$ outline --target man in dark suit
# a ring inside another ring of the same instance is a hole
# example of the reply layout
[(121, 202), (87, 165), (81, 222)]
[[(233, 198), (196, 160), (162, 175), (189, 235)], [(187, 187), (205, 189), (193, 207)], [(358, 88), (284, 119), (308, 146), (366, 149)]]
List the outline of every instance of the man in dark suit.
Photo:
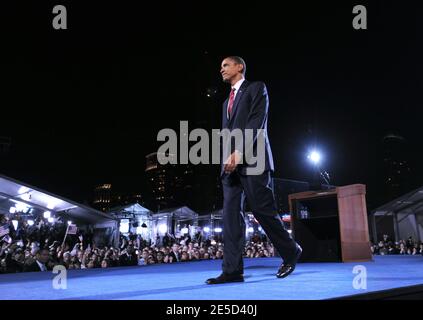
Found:
[(138, 263), (138, 258), (135, 252), (133, 245), (128, 245), (127, 249), (122, 251), (122, 253), (119, 258), (120, 267), (121, 266), (136, 266)]
[(181, 257), (180, 258), (179, 248), (179, 244), (175, 243), (172, 246), (170, 254), (173, 258), (173, 262), (179, 262)]
[[(224, 200), (223, 209), (223, 221), (224, 251), (221, 276), (207, 280), (206, 284), (216, 284), (230, 282), (243, 282), (243, 261), (242, 257), (245, 244), (245, 223), (243, 215), (245, 199), (246, 199), (255, 217), (262, 227), (284, 261), (275, 275), (281, 279), (293, 272), (302, 251), (299, 245), (295, 242), (284, 228), (275, 206), (272, 175), (274, 170), (272, 154), (267, 134), (267, 122), (269, 102), (266, 86), (263, 82), (250, 82), (245, 79), (246, 64), (242, 58), (235, 56), (231, 56), (224, 59), (221, 65), (221, 72), (223, 81), (231, 85), (231, 92), (229, 98), (223, 103), (222, 128), (232, 131), (238, 129), (242, 134), (242, 143), (231, 138), (222, 144), (226, 148), (229, 140), (229, 152), (227, 159), (223, 151), (224, 157), (221, 170)], [(248, 139), (247, 131), (252, 132), (252, 139)], [(252, 162), (254, 153), (256, 155), (257, 163)]]
[(34, 262), (31, 264), (24, 267), (24, 272), (33, 272), (48, 271), (48, 269), (46, 265), (50, 258), (48, 249), (40, 249), (36, 254), (36, 258)]

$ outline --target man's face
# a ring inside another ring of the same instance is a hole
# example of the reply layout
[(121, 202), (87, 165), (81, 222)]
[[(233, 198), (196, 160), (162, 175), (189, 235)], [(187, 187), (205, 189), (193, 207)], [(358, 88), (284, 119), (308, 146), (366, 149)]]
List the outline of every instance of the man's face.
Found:
[(155, 264), (155, 262), (153, 256), (149, 256), (147, 262), (147, 264)]
[(37, 253), (37, 258), (40, 262), (45, 264), (46, 263), (48, 262), (49, 258), (49, 251), (45, 250), (42, 250), (38, 255)]
[(25, 258), (24, 254), (21, 252), (17, 253), (16, 253), (14, 257), (15, 260), (19, 262), (24, 262)]
[(222, 61), (220, 73), (221, 73), (223, 81), (229, 83), (236, 77), (240, 75), (243, 68), (242, 64), (237, 64), (234, 60), (227, 58)]

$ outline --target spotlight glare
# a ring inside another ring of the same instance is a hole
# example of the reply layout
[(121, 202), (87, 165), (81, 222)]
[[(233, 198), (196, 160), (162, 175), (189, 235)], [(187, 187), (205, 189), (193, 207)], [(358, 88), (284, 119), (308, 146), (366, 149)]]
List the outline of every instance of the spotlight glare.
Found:
[(18, 221), (16, 220), (12, 220), (12, 223), (15, 230), (17, 230), (18, 226)]
[(308, 156), (308, 159), (315, 164), (318, 164), (320, 162), (321, 158), (321, 157), (320, 153), (316, 151), (312, 151)]
[(121, 233), (128, 233), (129, 231), (129, 220), (127, 219), (121, 219), (120, 223), (119, 230)]
[(30, 207), (26, 204), (18, 201), (15, 201), (16, 205), (15, 203), (15, 212), (27, 212)]
[(160, 224), (158, 228), (160, 233), (163, 234), (165, 234), (167, 231), (167, 225), (165, 224)]

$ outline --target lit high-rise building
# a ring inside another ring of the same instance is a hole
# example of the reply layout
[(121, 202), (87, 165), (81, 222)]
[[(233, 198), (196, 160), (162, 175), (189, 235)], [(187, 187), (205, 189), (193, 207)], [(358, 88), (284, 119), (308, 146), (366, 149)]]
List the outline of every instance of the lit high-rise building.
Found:
[(409, 147), (407, 141), (401, 136), (393, 134), (388, 134), (383, 139), (383, 168), (384, 190), (386, 197), (386, 201), (391, 200), (401, 195), (410, 191), (411, 185), (410, 187), (411, 169), (409, 163)]
[(145, 173), (152, 189), (153, 195), (157, 208), (161, 209), (176, 206), (189, 204), (189, 197), (192, 193), (192, 178), (193, 172), (190, 165), (171, 164), (161, 165), (157, 158), (157, 153), (152, 153), (146, 156), (146, 166)]
[(110, 184), (103, 184), (96, 186), (94, 190), (94, 196), (93, 205), (95, 208), (105, 212), (106, 211), (111, 207), (112, 203), (112, 185)]

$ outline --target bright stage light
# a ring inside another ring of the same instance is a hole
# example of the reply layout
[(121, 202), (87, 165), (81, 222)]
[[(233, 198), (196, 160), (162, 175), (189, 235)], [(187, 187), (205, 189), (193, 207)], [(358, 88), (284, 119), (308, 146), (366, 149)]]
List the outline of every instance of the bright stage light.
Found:
[(28, 220), (27, 222), (29, 226), (33, 226), (34, 225), (34, 221), (32, 220)]
[(162, 225), (159, 225), (158, 229), (161, 234), (165, 234), (167, 231), (167, 226), (164, 224), (160, 224)]
[(20, 195), (26, 193), (31, 189), (27, 188), (29, 187), (21, 186), (18, 191), (18, 195)]
[(26, 204), (18, 201), (15, 201), (16, 205), (15, 203), (15, 212), (27, 212), (30, 207)]
[(183, 235), (188, 233), (189, 232), (188, 228), (185, 227), (181, 229), (181, 232)]
[(69, 224), (67, 225), (71, 225), (72, 223), (73, 222), (69, 220), (67, 223)]
[(43, 215), (45, 219), (49, 219), (51, 216), (51, 212), (49, 211), (45, 211)]
[(16, 207), (10, 207), (9, 212), (12, 214), (16, 213)]
[(129, 231), (129, 220), (127, 219), (121, 219), (120, 223), (119, 230), (121, 233), (128, 233)]
[(28, 193), (23, 193), (25, 194), (21, 194), (20, 197), (22, 200), (29, 201), (31, 200), (31, 195)]
[(321, 158), (321, 157), (320, 153), (316, 151), (312, 151), (308, 156), (308, 159), (315, 164), (318, 164), (320, 162)]
[(53, 217), (49, 217), (48, 220), (49, 223), (54, 223), (54, 218)]
[(221, 233), (222, 232), (222, 228), (218, 227), (213, 230), (217, 233)]
[(210, 228), (209, 227), (205, 227), (204, 226), (203, 231), (207, 233), (210, 232)]
[(17, 230), (18, 226), (18, 221), (16, 220), (12, 220), (12, 224), (13, 224), (15, 230)]

